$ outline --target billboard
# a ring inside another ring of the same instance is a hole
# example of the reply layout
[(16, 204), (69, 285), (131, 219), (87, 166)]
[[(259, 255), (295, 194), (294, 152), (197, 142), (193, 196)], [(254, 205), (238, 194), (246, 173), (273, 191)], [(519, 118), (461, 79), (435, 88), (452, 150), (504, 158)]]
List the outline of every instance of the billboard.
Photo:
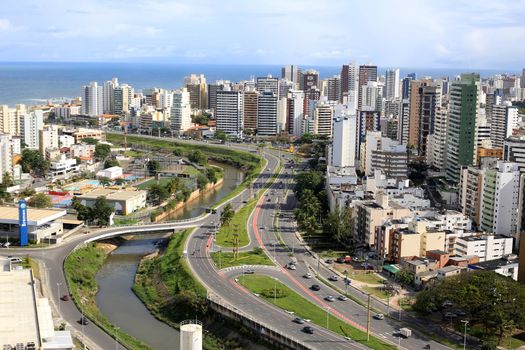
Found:
[(19, 234), (20, 246), (27, 246), (28, 244), (28, 234), (27, 213), (27, 204), (25, 200), (20, 200), (19, 203)]

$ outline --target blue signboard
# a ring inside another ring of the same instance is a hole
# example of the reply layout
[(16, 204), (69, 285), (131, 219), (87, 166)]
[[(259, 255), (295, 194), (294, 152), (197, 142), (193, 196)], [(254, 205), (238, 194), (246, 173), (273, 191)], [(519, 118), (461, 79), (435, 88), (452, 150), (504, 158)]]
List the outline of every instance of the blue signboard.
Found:
[(25, 200), (20, 200), (19, 203), (19, 234), (20, 246), (27, 246), (28, 244), (28, 233), (27, 212), (27, 204)]

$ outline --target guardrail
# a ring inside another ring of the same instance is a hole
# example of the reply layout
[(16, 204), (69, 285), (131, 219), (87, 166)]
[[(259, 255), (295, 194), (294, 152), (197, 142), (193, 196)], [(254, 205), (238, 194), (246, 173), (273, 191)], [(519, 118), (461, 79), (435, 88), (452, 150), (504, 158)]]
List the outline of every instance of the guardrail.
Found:
[(226, 302), (219, 297), (212, 294), (208, 293), (207, 299), (210, 306), (213, 310), (227, 317), (235, 320), (257, 332), (257, 334), (263, 337), (271, 343), (286, 347), (287, 349), (300, 350), (312, 350), (316, 348), (310, 346), (298, 339), (282, 334), (281, 330), (255, 319), (252, 315), (247, 314)]

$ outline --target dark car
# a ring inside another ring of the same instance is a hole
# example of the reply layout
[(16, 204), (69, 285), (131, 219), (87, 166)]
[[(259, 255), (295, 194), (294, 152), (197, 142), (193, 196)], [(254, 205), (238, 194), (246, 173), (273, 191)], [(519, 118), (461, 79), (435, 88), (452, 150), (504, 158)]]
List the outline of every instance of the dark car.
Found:
[(70, 300), (70, 296), (67, 294), (66, 294), (62, 296), (62, 300), (64, 301), (68, 301)]
[(313, 334), (314, 333), (314, 329), (313, 328), (309, 326), (304, 326), (306, 327), (303, 327), (302, 331), (309, 334)]
[(89, 320), (84, 316), (83, 315), (79, 321), (80, 324), (83, 325), (87, 325), (89, 324)]
[(328, 259), (324, 261), (328, 264), (332, 264), (334, 262), (333, 259)]
[(255, 270), (251, 269), (249, 269), (242, 272), (245, 274), (254, 274), (255, 272)]
[(320, 290), (320, 286), (316, 284), (315, 284), (311, 286), (311, 290), (315, 291), (319, 291)]

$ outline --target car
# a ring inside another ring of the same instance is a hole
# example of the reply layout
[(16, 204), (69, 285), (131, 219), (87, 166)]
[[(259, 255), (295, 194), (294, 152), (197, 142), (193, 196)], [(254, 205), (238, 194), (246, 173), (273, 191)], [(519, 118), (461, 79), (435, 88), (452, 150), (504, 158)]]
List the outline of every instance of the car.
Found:
[(333, 296), (329, 295), (324, 298), (324, 299), (329, 302), (334, 302), (335, 300), (335, 298)]
[(324, 263), (331, 264), (334, 262), (332, 259), (328, 259), (324, 261), (326, 262)]
[(319, 285), (315, 284), (311, 286), (311, 290), (315, 291), (319, 291), (321, 289)]
[(313, 278), (312, 274), (311, 273), (307, 273), (303, 275), (304, 278), (309, 279)]
[(255, 270), (251, 269), (247, 269), (249, 270), (245, 270), (244, 269), (243, 274), (254, 274), (255, 272)]
[(9, 259), (11, 263), (22, 263), (22, 259), (21, 259), (17, 257), (13, 257)]
[(267, 202), (271, 202), (271, 198), (269, 198), (268, 197)]
[(70, 300), (70, 296), (68, 294), (64, 294), (66, 295), (63, 295), (61, 299), (64, 301), (68, 301)]
[(83, 325), (87, 325), (89, 324), (89, 320), (84, 316), (82, 316), (79, 321), (80, 324)]
[(292, 264), (288, 264), (288, 269), (291, 270), (296, 270), (296, 265)]
[(337, 275), (331, 275), (329, 278), (330, 281), (338, 281), (339, 279)]
[(340, 257), (336, 259), (336, 262), (339, 263), (343, 263), (345, 262), (345, 258), (341, 257)]
[(293, 322), (300, 324), (304, 324), (305, 322), (305, 320), (299, 317), (297, 317), (293, 319)]
[(374, 318), (378, 320), (382, 320), (384, 319), (384, 315), (380, 313), (377, 314), (376, 315), (375, 313)]
[(306, 327), (303, 327), (302, 331), (308, 334), (312, 334), (314, 333), (314, 329), (313, 328), (309, 326), (304, 326)]
[(444, 315), (445, 318), (455, 318), (458, 316), (455, 313), (451, 312), (446, 312)]
[(341, 294), (338, 298), (338, 300), (343, 301), (347, 301), (348, 299), (346, 296), (342, 295)]

